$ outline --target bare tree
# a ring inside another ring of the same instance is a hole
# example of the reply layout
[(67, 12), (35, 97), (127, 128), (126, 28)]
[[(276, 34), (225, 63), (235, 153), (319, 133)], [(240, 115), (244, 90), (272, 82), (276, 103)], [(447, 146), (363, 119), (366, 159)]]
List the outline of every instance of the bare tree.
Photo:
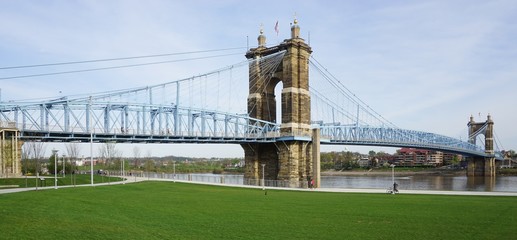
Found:
[(145, 168), (149, 179), (149, 175), (151, 171), (155, 171), (154, 170), (155, 165), (153, 160), (152, 159), (151, 152), (149, 149), (146, 154)]
[(22, 152), (26, 152), (26, 157), (34, 160), (34, 170), (36, 174), (38, 174), (42, 172), (41, 170), (41, 166), (40, 162), (42, 158), (43, 158), (46, 151), (46, 145), (42, 142), (25, 142), (22, 148)]
[(31, 142), (32, 148), (33, 157), (36, 159), (41, 159), (43, 158), (46, 151), (46, 145), (42, 142)]
[(133, 148), (134, 164), (135, 169), (138, 169), (139, 167), (139, 163), (140, 153), (141, 155), (140, 151), (140, 148), (138, 146), (134, 146)]
[(105, 144), (100, 147), (99, 148), (99, 156), (103, 158), (105, 161), (105, 165), (108, 167), (110, 167), (112, 160), (116, 159), (116, 158), (121, 156), (121, 154), (116, 148), (116, 143), (114, 142), (106, 142)]
[(79, 145), (78, 143), (69, 143), (65, 145), (67, 153), (71, 160), (76, 160), (80, 154), (80, 150)]
[(120, 170), (120, 174), (122, 175), (122, 172), (124, 168), (123, 165), (125, 160), (122, 157), (122, 152), (117, 150), (112, 152), (112, 156), (110, 158), (110, 165), (112, 170), (116, 170), (114, 169)]
[[(30, 142), (24, 142), (22, 146), (22, 155), (23, 169), (24, 175), (27, 175), (29, 171), (34, 170), (35, 170), (35, 163), (32, 168), (28, 165), (33, 165), (29, 163), (32, 153), (32, 149), (30, 145)], [(32, 170), (29, 170), (30, 169)]]
[(98, 147), (98, 152), (97, 156), (101, 159), (104, 160), (108, 157), (105, 156), (107, 156), (105, 146), (103, 145), (99, 146)]
[(69, 143), (65, 145), (67, 153), (67, 154), (69, 157), (72, 168), (74, 168), (72, 171), (76, 171), (75, 170), (75, 164), (72, 163), (75, 162), (79, 156), (80, 155), (80, 151), (79, 144), (77, 143)]

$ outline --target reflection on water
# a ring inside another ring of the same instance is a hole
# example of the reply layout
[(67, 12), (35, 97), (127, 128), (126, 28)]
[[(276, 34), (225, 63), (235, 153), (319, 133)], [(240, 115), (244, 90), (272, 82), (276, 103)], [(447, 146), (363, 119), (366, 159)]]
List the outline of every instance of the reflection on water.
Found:
[[(468, 178), (465, 176), (444, 176), (414, 175), (416, 176), (402, 177), (395, 177), (395, 182), (399, 183), (399, 189), (416, 190), (435, 190), (458, 191), (492, 191), (517, 192), (517, 177), (513, 176), (503, 176), (492, 178), (479, 177), (473, 178)], [(364, 175), (362, 176), (322, 176), (322, 187), (331, 188), (389, 188), (392, 184), (392, 180), (391, 176), (378, 176)]]

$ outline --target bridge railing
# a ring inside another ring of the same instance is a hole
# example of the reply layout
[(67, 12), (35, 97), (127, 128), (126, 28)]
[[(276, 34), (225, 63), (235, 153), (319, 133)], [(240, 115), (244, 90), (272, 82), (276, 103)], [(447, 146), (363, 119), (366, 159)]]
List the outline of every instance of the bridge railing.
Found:
[(113, 129), (108, 132), (101, 128), (94, 128), (91, 133), (89, 132), (84, 132), (83, 129), (78, 127), (70, 128), (68, 132), (61, 131), (61, 127), (57, 125), (48, 125), (48, 131), (37, 130), (38, 126), (31, 124), (25, 124), (23, 127), (21, 123), (20, 124), (13, 123), (7, 126), (14, 128), (23, 129), (21, 137), (25, 138), (29, 137), (32, 138), (45, 138), (49, 141), (72, 141), (80, 135), (86, 136), (91, 134), (96, 141), (98, 141), (100, 136), (110, 136), (102, 141), (109, 141), (110, 137), (114, 141), (124, 139), (129, 140), (133, 137), (146, 137), (159, 139), (176, 138), (202, 138), (206, 139), (217, 138), (224, 138), (267, 139), (271, 139), (279, 137), (280, 133), (276, 131), (252, 133), (243, 131), (237, 131), (227, 132), (221, 131), (215, 132), (187, 131), (185, 130), (173, 132), (170, 130), (150, 131), (150, 130), (143, 131), (135, 129)]
[[(308, 181), (300, 181), (278, 180), (265, 180), (263, 185), (262, 179), (257, 180), (249, 179), (245, 179), (243, 175), (208, 174), (198, 173), (169, 173), (151, 172), (139, 171), (133, 172), (125, 171), (124, 175), (129, 181), (133, 177), (153, 179), (161, 179), (185, 181), (222, 184), (241, 185), (248, 185), (261, 187), (265, 185), (265, 187), (292, 188), (308, 188)], [(110, 171), (111, 175), (123, 176), (121, 171)]]

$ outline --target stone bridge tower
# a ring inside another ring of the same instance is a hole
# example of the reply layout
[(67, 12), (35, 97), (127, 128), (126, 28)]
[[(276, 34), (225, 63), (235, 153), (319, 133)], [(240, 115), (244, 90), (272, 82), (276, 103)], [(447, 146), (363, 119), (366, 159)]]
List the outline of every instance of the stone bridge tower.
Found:
[(469, 142), (476, 145), (476, 139), (477, 135), (482, 134), (485, 136), (485, 149), (486, 157), (471, 157), (468, 162), (467, 172), (467, 176), (470, 177), (484, 176), (487, 177), (494, 177), (496, 173), (495, 172), (496, 167), (495, 162), (495, 157), (493, 131), (493, 127), (494, 123), (489, 114), (485, 122), (475, 122), (472, 115), (468, 124), (469, 130)]
[[(272, 122), (276, 121), (276, 105), (275, 86), (280, 82), (284, 83), (281, 95), (281, 135), (275, 143), (264, 143), (242, 144), (245, 154), (245, 184), (261, 185), (260, 181), (263, 173), (266, 180), (275, 180), (275, 184), (267, 181), (265, 185), (273, 185), (291, 187), (306, 187), (309, 179), (313, 178), (313, 148), (316, 148), (317, 158), (319, 160), (319, 145), (314, 147), (312, 143), (310, 122), (311, 110), (309, 87), (309, 58), (312, 51), (310, 47), (300, 36), (300, 30), (296, 18), (291, 28), (291, 38), (284, 40), (281, 44), (271, 47), (266, 47), (266, 39), (262, 30), (258, 38), (258, 47), (250, 49), (245, 56), (249, 59), (256, 59), (283, 51), (285, 51), (284, 57), (273, 76), (268, 78), (258, 77), (252, 77), (250, 70), (248, 105), (248, 114), (252, 117)], [(258, 67), (252, 63), (249, 68)], [(320, 179), (315, 179), (318, 185)], [(319, 161), (317, 165), (319, 170)]]

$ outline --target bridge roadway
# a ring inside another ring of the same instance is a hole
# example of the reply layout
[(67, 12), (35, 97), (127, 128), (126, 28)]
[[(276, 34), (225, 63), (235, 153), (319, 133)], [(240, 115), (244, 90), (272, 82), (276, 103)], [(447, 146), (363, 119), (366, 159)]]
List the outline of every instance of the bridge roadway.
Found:
[[(517, 197), (517, 192), (491, 192), (469, 191), (445, 191), (423, 190), (405, 190), (401, 189), (398, 194), (408, 194), (431, 195), (452, 195), (475, 196), (502, 196)], [(200, 182), (192, 181), (167, 179), (161, 178), (133, 177), (130, 177), (122, 182), (115, 182), (94, 184), (94, 186), (103, 186), (135, 183), (147, 181), (158, 181), (177, 182), (193, 184), (198, 184), (230, 187), (249, 188), (262, 189), (261, 186), (242, 185)], [(333, 188), (320, 188), (314, 189), (294, 188), (272, 187), (266, 187), (266, 191), (268, 189), (291, 191), (329, 192), (342, 193), (359, 193), (382, 194), (386, 194), (386, 189), (355, 189)], [(27, 188), (0, 189), (0, 194), (16, 193), (19, 192), (41, 190), (54, 190), (54, 185), (49, 187)], [(91, 183), (84, 185), (76, 185), (58, 186), (58, 188), (89, 187), (92, 187)]]
[[(274, 126), (274, 123), (270, 123), (270, 129), (265, 130), (261, 129), (253, 133), (239, 132), (234, 132), (230, 134), (226, 132), (215, 133), (213, 132), (179, 132), (179, 134), (139, 134), (115, 132), (101, 133), (64, 132), (52, 131), (30, 130), (22, 130), (20, 136), (20, 140), (31, 141), (64, 142), (91, 142), (144, 143), (190, 143), (223, 144), (268, 143), (294, 140), (312, 142), (311, 136), (298, 135), (296, 136), (282, 136), (279, 132), (279, 126)], [(332, 126), (332, 128), (326, 127), (322, 127), (321, 140), (321, 145), (352, 145), (371, 146), (394, 147), (408, 147), (447, 152), (469, 156), (474, 156), (485, 157), (486, 153), (478, 146), (452, 138), (436, 134), (412, 130), (364, 127), (360, 128), (348, 126)], [(497, 160), (503, 160), (502, 155), (496, 152), (495, 156)]]

